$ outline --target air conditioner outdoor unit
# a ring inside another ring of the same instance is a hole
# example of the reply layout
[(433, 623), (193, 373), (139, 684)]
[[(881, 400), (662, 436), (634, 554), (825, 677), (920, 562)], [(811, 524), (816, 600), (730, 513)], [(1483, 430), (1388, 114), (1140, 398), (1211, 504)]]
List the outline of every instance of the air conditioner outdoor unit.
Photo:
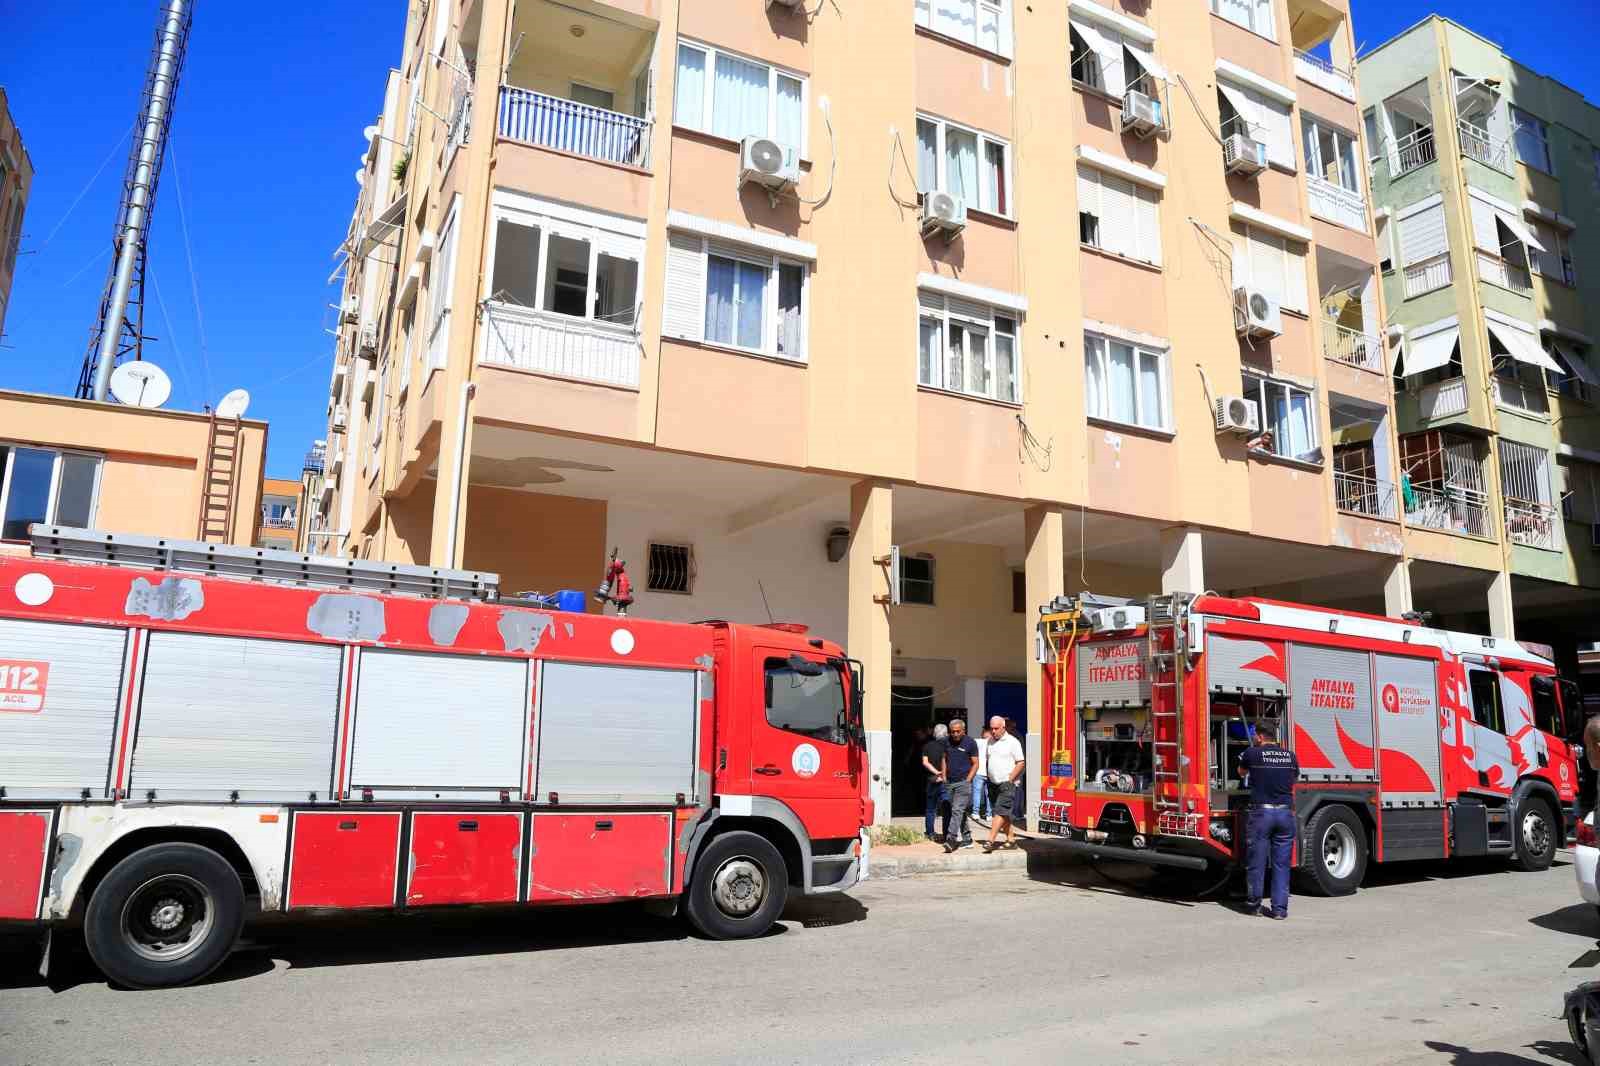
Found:
[(1144, 606), (1130, 605), (1102, 608), (1088, 612), (1093, 630), (1097, 633), (1116, 632), (1131, 630), (1145, 623), (1146, 615)]
[(345, 406), (341, 404), (336, 407), (332, 419), (331, 428), (336, 432), (342, 432), (346, 429), (348, 418), (348, 412)]
[(944, 232), (948, 238), (961, 232), (966, 224), (966, 205), (962, 198), (946, 192), (934, 191), (925, 195), (921, 208), (921, 231), (925, 237), (934, 232)]
[(358, 320), (359, 308), (359, 297), (352, 295), (345, 299), (342, 306), (341, 324), (353, 324)]
[(1243, 133), (1235, 132), (1225, 138), (1224, 145), (1225, 171), (1246, 176), (1252, 176), (1266, 169), (1268, 164), (1267, 147), (1264, 143), (1254, 140)]
[(1235, 290), (1234, 303), (1236, 332), (1249, 337), (1274, 337), (1282, 334), (1282, 319), (1277, 301), (1261, 291), (1245, 286), (1240, 286)]
[(791, 188), (799, 182), (800, 174), (796, 150), (769, 138), (744, 137), (741, 143), (740, 185), (752, 181), (774, 190)]
[(1215, 401), (1215, 429), (1218, 434), (1227, 433), (1245, 437), (1256, 436), (1260, 431), (1259, 409), (1254, 401), (1239, 396), (1222, 396)]
[(377, 346), (376, 325), (367, 325), (360, 330), (359, 349), (363, 352), (376, 352)]
[(1124, 131), (1130, 131), (1140, 138), (1146, 138), (1160, 131), (1163, 125), (1162, 118), (1162, 106), (1159, 100), (1136, 90), (1129, 90), (1123, 98), (1121, 123)]

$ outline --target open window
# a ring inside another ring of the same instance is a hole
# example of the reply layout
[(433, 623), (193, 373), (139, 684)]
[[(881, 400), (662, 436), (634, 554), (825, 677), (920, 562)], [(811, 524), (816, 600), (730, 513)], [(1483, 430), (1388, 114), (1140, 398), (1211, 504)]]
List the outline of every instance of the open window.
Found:
[(497, 221), (490, 301), (535, 311), (629, 329), (636, 328), (639, 304), (640, 265), (644, 242), (596, 228), (517, 213), (500, 217)]
[(1497, 671), (1484, 667), (1469, 667), (1467, 672), (1474, 722), (1499, 734), (1505, 734), (1505, 724), (1500, 692), (1500, 675)]

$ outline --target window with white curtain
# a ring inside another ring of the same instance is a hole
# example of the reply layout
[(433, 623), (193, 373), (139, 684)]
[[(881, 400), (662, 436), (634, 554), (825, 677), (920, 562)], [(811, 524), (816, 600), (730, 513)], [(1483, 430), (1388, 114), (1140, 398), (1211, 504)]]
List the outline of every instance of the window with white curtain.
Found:
[(679, 42), (674, 124), (735, 141), (748, 136), (767, 137), (795, 150), (802, 159), (806, 154), (806, 82), (801, 76), (712, 47), (688, 42)]
[(1216, 14), (1263, 37), (1275, 40), (1275, 27), (1272, 0), (1210, 0), (1211, 11)]
[(1080, 243), (1132, 259), (1157, 265), (1161, 264), (1161, 243), (1158, 192), (1121, 176), (1080, 164), (1078, 174)]
[(1257, 403), (1263, 431), (1270, 434), (1270, 441), (1265, 443), (1266, 449), (1279, 456), (1310, 462), (1321, 462), (1322, 458), (1318, 449), (1317, 414), (1312, 392), (1287, 382), (1246, 373), (1242, 375), (1244, 397)]
[(918, 382), (922, 386), (1013, 403), (1020, 403), (1020, 337), (1017, 318), (1012, 312), (920, 289), (919, 298)]
[(1548, 173), (1552, 172), (1548, 141), (1548, 127), (1542, 120), (1512, 104), (1510, 109), (1515, 132), (1514, 141), (1518, 160)]
[(1087, 417), (1167, 432), (1172, 430), (1168, 363), (1169, 352), (1165, 349), (1135, 344), (1126, 340), (1087, 332), (1084, 339), (1085, 363), (1085, 405)]
[(1009, 145), (998, 138), (930, 116), (919, 115), (917, 119), (917, 172), (919, 193), (942, 191), (962, 198), (969, 208), (1007, 217), (1011, 216)]
[(694, 233), (674, 231), (670, 233), (664, 299), (663, 334), (760, 354), (802, 361), (806, 355), (809, 264), (759, 248), (727, 243)]
[(915, 23), (933, 32), (996, 54), (1008, 57), (1012, 54), (1010, 0), (913, 0)]
[(1309, 309), (1305, 243), (1253, 226), (1244, 226), (1242, 233), (1237, 230), (1232, 233), (1233, 253), (1233, 282), (1235, 287), (1247, 285), (1268, 295), (1282, 308), (1306, 314)]
[(91, 528), (95, 523), (97, 501), (102, 465), (102, 456), (0, 442), (0, 540), (21, 541), (29, 539), (28, 525), (34, 523)]

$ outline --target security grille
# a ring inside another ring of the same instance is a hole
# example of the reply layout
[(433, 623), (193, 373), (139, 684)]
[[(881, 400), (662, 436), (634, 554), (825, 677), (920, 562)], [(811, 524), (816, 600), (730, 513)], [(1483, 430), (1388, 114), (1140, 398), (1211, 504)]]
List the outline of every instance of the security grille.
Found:
[(692, 546), (652, 542), (648, 546), (647, 587), (648, 591), (687, 594), (692, 592), (693, 568)]

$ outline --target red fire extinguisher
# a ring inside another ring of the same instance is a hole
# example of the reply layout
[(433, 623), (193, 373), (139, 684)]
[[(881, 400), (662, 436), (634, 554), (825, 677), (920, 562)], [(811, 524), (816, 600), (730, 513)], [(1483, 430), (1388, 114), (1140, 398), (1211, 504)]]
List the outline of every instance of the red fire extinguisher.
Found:
[(618, 615), (626, 616), (628, 608), (634, 601), (631, 582), (627, 574), (625, 561), (619, 560), (617, 548), (613, 547), (603, 580), (598, 587), (595, 594), (597, 600), (601, 602), (603, 610), (605, 604), (610, 603), (616, 607)]

